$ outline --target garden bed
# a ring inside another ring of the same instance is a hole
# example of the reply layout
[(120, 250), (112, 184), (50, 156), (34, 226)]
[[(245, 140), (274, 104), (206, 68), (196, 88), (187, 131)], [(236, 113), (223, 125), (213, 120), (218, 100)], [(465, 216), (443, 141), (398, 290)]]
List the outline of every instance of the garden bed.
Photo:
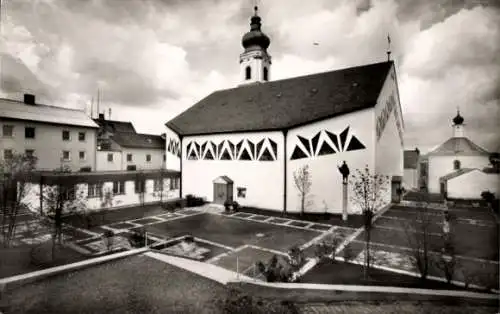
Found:
[(183, 254), (183, 252), (179, 250), (180, 248), (180, 244), (184, 241), (184, 237), (180, 239), (176, 240), (151, 246), (151, 248), (167, 254), (181, 257), (199, 261), (205, 261), (213, 257), (221, 254), (227, 252), (227, 250), (221, 247), (213, 245), (200, 241), (194, 241), (198, 254)]
[(302, 215), (299, 213), (286, 213), (252, 207), (243, 207), (239, 209), (239, 212), (253, 214), (297, 220), (340, 226), (355, 228), (360, 228), (363, 224), (363, 219), (362, 215), (354, 214), (348, 215), (348, 220), (344, 222), (342, 219), (342, 214), (320, 213), (305, 213)]

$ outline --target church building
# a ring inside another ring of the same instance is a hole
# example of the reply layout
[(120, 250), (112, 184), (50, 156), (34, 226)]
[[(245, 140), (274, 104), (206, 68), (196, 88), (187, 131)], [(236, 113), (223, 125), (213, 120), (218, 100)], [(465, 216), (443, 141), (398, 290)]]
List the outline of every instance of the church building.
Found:
[[(223, 204), (226, 199), (237, 201), (240, 205), (276, 211), (299, 212), (302, 208), (299, 193), (294, 183), (294, 174), (302, 167), (308, 165), (311, 176), (311, 189), (306, 204), (305, 212), (342, 213), (342, 176), (338, 168), (345, 161), (352, 175), (356, 169), (369, 168), (371, 172), (389, 176), (388, 192), (384, 197), (384, 202), (389, 203), (401, 184), (403, 173), (403, 142), (404, 126), (394, 62), (387, 61), (287, 79), (272, 81), (272, 59), (268, 49), (272, 40), (261, 30), (261, 20), (255, 7), (255, 14), (251, 17), (250, 30), (242, 38), (243, 51), (239, 57), (241, 83), (236, 87), (213, 92), (176, 117), (166, 123), (167, 142), (171, 143), (181, 151), (166, 151), (166, 169), (181, 171), (181, 197), (191, 194), (205, 198), (210, 202)], [(348, 211), (352, 213), (356, 211), (349, 200)]]
[(429, 193), (444, 194), (451, 198), (481, 199), (480, 195), (482, 191), (493, 189), (497, 190), (498, 188), (495, 183), (498, 181), (498, 174), (488, 174), (482, 171), (489, 166), (489, 152), (475, 143), (465, 136), (465, 120), (462, 116), (458, 110), (456, 115), (452, 120), (453, 136), (438, 147), (427, 154), (428, 162), (428, 180), (427, 185)]

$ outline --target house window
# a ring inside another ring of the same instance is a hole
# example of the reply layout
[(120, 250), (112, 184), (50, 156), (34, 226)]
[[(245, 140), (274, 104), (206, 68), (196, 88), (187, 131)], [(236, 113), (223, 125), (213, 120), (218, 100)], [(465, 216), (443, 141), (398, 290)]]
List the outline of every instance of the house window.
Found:
[(145, 180), (136, 180), (134, 186), (135, 184), (135, 193), (141, 193), (145, 192)]
[(91, 198), (98, 198), (102, 197), (103, 194), (102, 193), (103, 184), (101, 183), (97, 183), (93, 184), (88, 184), (88, 197)]
[(116, 181), (114, 182), (113, 183), (113, 194), (116, 195), (121, 195), (125, 194), (125, 181)]
[(459, 170), (461, 168), (461, 164), (459, 160), (454, 160), (453, 164), (454, 166), (454, 170)]
[(85, 151), (80, 151), (79, 154), (79, 159), (81, 160), (85, 160), (86, 156)]
[(113, 162), (113, 154), (112, 153), (108, 153), (107, 157), (107, 161), (109, 162)]
[(180, 185), (180, 178), (172, 178), (171, 181), (172, 179), (171, 183), (172, 181), (172, 189), (174, 190), (179, 189)]
[(166, 184), (164, 185), (166, 185), (166, 189), (168, 190), (171, 189), (171, 180), (170, 178), (166, 178), (165, 180)]
[(243, 187), (237, 187), (237, 197), (240, 198), (245, 198), (246, 196), (246, 191), (247, 189)]
[(127, 154), (127, 162), (132, 162), (132, 154)]
[(25, 127), (25, 138), (34, 139), (35, 137), (35, 128), (33, 127)]
[(5, 150), (4, 151), (4, 160), (8, 160), (13, 158), (13, 151), (11, 149), (7, 149)]
[(163, 154), (163, 161), (166, 161), (166, 154)]
[(29, 158), (35, 157), (34, 156), (34, 150), (32, 149), (26, 149), (25, 152), (25, 156)]
[(2, 133), (3, 137), (13, 137), (13, 132), (14, 126), (10, 125), (3, 125), (2, 129)]
[(62, 154), (62, 159), (65, 161), (70, 161), (71, 157), (70, 151), (63, 151)]
[(85, 141), (86, 137), (86, 133), (84, 132), (80, 132), (79, 131), (78, 136), (79, 141)]
[(71, 186), (62, 188), (64, 189), (60, 192), (62, 192), (62, 197), (64, 201), (70, 201), (75, 199), (75, 194), (76, 186), (74, 185)]
[(164, 190), (161, 188), (163, 188), (161, 182), (162, 184), (162, 180), (160, 179), (155, 179), (154, 182), (154, 190), (155, 192)]
[(63, 130), (62, 133), (62, 140), (65, 141), (69, 141), (70, 139), (70, 131), (66, 130)]
[(146, 155), (146, 160), (147, 162), (151, 162), (151, 155), (149, 154)]
[(268, 68), (266, 67), (264, 67), (263, 72), (263, 77), (264, 81), (268, 81)]
[(245, 70), (245, 78), (246, 80), (250, 80), (251, 78), (251, 67), (249, 66), (247, 66)]

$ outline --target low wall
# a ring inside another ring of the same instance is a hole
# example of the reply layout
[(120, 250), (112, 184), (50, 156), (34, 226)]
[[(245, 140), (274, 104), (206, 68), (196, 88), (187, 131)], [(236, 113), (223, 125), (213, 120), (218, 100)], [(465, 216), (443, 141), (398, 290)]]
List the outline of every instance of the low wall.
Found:
[(228, 282), (227, 286), (243, 293), (258, 297), (276, 299), (298, 303), (317, 303), (340, 301), (410, 301), (414, 302), (419, 301), (434, 302), (432, 301), (448, 304), (455, 304), (466, 303), (469, 305), (499, 306), (499, 296), (492, 294), (486, 294), (464, 291), (419, 289), (392, 287), (337, 285), (309, 284), (291, 283), (271, 283), (252, 281), (234, 281)]

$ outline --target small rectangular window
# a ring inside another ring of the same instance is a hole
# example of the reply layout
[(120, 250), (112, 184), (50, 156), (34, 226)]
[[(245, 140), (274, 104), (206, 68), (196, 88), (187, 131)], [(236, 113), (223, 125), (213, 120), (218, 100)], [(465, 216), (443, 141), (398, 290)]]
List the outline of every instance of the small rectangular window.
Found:
[(86, 137), (86, 133), (84, 132), (79, 132), (78, 135), (79, 141), (85, 141)]
[(108, 153), (107, 158), (108, 162), (113, 162), (113, 154), (112, 153)]
[(71, 156), (70, 151), (63, 151), (62, 155), (62, 159), (65, 161), (69, 161), (71, 158)]
[(247, 189), (243, 187), (237, 187), (237, 197), (240, 198), (246, 198), (246, 191)]
[(135, 193), (140, 193), (145, 192), (145, 181), (143, 180), (136, 180), (135, 183)]
[(14, 126), (10, 125), (3, 125), (2, 129), (2, 133), (3, 137), (13, 137), (13, 132)]
[(66, 130), (63, 130), (62, 133), (62, 140), (65, 141), (69, 141), (70, 139), (70, 131)]
[(32, 149), (26, 149), (25, 152), (26, 157), (30, 158), (34, 157), (34, 150)]
[(113, 194), (117, 195), (121, 195), (125, 194), (125, 182), (123, 181), (114, 181), (113, 184)]
[(151, 162), (151, 155), (149, 154), (146, 155), (146, 160), (147, 162)]
[(85, 151), (80, 151), (79, 154), (79, 159), (81, 160), (85, 160), (86, 155), (85, 157)]
[(163, 161), (166, 161), (166, 154), (163, 154)]
[(34, 139), (35, 137), (35, 128), (33, 127), (25, 127), (25, 138)]
[(97, 183), (95, 184), (88, 184), (88, 196), (89, 198), (93, 198), (102, 197), (102, 192), (103, 184), (101, 183)]
[(127, 162), (132, 162), (132, 154), (127, 154)]

